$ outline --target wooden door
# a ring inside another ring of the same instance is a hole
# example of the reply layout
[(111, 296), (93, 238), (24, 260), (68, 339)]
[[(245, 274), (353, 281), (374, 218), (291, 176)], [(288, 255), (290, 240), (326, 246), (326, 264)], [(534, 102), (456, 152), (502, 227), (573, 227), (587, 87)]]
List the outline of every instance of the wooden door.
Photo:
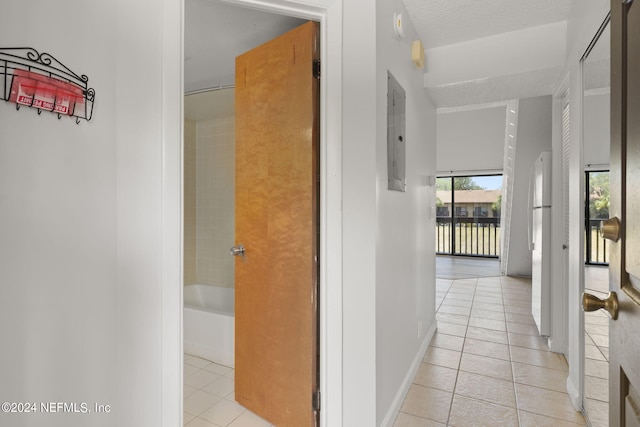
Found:
[(319, 56), (317, 23), (309, 22), (236, 58), (235, 118), (236, 122), (236, 176), (235, 195), (236, 245), (243, 245), (246, 251), (235, 259), (236, 314), (235, 321), (235, 397), (239, 403), (277, 426), (305, 427), (314, 425), (315, 417), (312, 399), (317, 387), (317, 325), (318, 139), (318, 80), (313, 76), (314, 62)]
[(619, 303), (619, 312), (617, 320), (610, 320), (610, 426), (640, 426), (640, 325), (640, 2), (627, 2), (619, 0), (612, 0), (611, 37), (611, 65), (611, 199), (610, 215), (620, 219), (620, 239), (616, 242), (610, 242), (611, 253), (610, 268), (610, 290), (616, 293)]

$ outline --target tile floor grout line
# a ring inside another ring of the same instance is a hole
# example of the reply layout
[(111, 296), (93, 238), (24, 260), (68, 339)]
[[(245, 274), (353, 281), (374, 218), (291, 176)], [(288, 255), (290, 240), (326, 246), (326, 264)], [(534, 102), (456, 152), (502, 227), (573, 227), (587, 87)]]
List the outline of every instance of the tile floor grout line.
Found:
[[(465, 326), (465, 331), (463, 339), (462, 347), (460, 353), (460, 357), (456, 371), (456, 376), (451, 396), (451, 401), (450, 401), (447, 415), (447, 419), (445, 423), (448, 427), (450, 420), (455, 396), (455, 392), (457, 388), (458, 384), (458, 380), (460, 372), (460, 368), (465, 345), (466, 343), (466, 338), (468, 330), (469, 324), (470, 316), (468, 316), (466, 325)], [(476, 292), (475, 286), (473, 293), (475, 297), (475, 290)]]
[[(513, 363), (514, 363), (513, 359), (511, 342), (511, 338), (508, 331), (506, 335), (507, 339), (507, 343), (509, 350), (510, 363), (513, 386), (514, 399), (516, 408), (516, 414), (518, 421), (518, 426), (522, 425), (521, 415), (520, 413), (519, 406), (518, 397), (516, 389), (516, 378), (515, 371)], [(500, 284), (503, 296), (503, 307), (504, 305), (504, 288), (503, 290), (504, 284), (501, 278)], [(505, 312), (505, 320), (506, 318), (506, 310)]]
[[(463, 343), (460, 354), (460, 359), (458, 363), (458, 367), (456, 371), (456, 377), (453, 390), (452, 391), (451, 402), (450, 402), (446, 425), (448, 426), (450, 422), (451, 416), (453, 409), (454, 400), (456, 395), (456, 391), (458, 386), (458, 380), (461, 370), (462, 359), (467, 340), (467, 335), (469, 328), (469, 324), (471, 316), (469, 314), (465, 329), (465, 333), (463, 339)], [(472, 305), (470, 312), (470, 314), (473, 308), (473, 303), (475, 299), (475, 295), (477, 291), (477, 279), (474, 285), (472, 297)]]
[[(464, 336), (462, 339), (462, 347), (460, 350), (460, 358), (458, 361), (458, 366), (456, 369), (456, 377), (451, 394), (451, 400), (449, 403), (449, 409), (447, 412), (447, 419), (444, 425), (449, 425), (449, 421), (451, 418), (451, 412), (453, 408), (453, 400), (456, 394), (456, 389), (458, 385), (458, 377), (460, 374), (460, 365), (462, 362), (462, 356), (467, 337), (467, 332), (469, 329), (469, 322), (471, 311), (471, 307), (469, 310), (469, 316), (467, 316), (467, 321), (465, 325)], [(453, 286), (454, 280), (449, 287), (443, 299), (442, 298), (443, 304), (447, 296), (450, 292)], [(436, 311), (436, 315), (440, 312), (441, 303), (440, 306)], [(475, 295), (475, 286), (473, 291)], [(473, 298), (472, 300), (472, 308), (473, 306)]]

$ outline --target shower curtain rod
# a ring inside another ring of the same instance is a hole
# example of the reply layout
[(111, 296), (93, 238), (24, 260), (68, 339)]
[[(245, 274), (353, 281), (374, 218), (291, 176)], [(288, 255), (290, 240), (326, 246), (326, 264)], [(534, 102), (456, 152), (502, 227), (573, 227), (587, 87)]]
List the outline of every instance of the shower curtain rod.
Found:
[(220, 85), (222, 86), (217, 86), (206, 88), (196, 90), (188, 92), (185, 92), (185, 96), (195, 94), (213, 91), (217, 91), (219, 90), (235, 88), (235, 85)]

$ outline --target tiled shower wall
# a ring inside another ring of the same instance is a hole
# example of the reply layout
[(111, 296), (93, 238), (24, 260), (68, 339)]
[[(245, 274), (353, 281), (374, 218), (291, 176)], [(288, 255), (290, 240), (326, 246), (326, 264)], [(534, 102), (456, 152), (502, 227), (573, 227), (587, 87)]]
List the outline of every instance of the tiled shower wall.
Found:
[(196, 122), (192, 120), (185, 120), (184, 133), (184, 285), (197, 283), (196, 266)]
[[(194, 156), (195, 172), (195, 209), (195, 218), (188, 217), (187, 211), (190, 203), (193, 208), (193, 202), (187, 200), (189, 191), (185, 188), (185, 284), (192, 283), (210, 284), (226, 287), (234, 287), (234, 260), (228, 251), (234, 244), (234, 211), (235, 163), (234, 128), (234, 116), (228, 116), (205, 120), (200, 120), (195, 123), (195, 152)], [(194, 244), (186, 241), (189, 237), (187, 221), (195, 222), (195, 232), (192, 236), (195, 240), (195, 255), (195, 274), (188, 280), (188, 266), (192, 266), (193, 260), (187, 260), (187, 247)], [(185, 125), (185, 169), (190, 155), (187, 138), (187, 130)], [(192, 171), (185, 171), (185, 186)]]

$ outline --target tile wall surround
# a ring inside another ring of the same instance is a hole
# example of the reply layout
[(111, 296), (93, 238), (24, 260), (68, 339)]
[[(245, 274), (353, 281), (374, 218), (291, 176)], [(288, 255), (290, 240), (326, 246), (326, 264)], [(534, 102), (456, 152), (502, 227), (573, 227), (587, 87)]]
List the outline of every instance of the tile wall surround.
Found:
[(189, 284), (196, 283), (196, 176), (196, 122), (192, 120), (185, 120), (184, 129), (184, 190), (183, 194), (184, 202), (184, 273), (184, 283)]
[[(235, 150), (234, 115), (195, 121), (195, 143), (187, 140), (187, 132), (185, 132), (185, 185), (190, 184), (195, 189), (189, 190), (185, 189), (185, 247), (193, 244), (195, 260), (187, 259), (187, 249), (185, 249), (185, 284), (193, 283), (210, 284), (225, 287), (234, 287), (234, 259), (229, 254), (229, 248), (234, 245), (234, 234)], [(189, 147), (195, 145), (193, 157), (195, 170), (193, 182), (188, 182), (188, 177), (192, 172), (187, 170), (188, 157), (192, 152)], [(187, 209), (193, 208), (194, 202), (186, 198), (191, 193), (195, 195), (195, 213), (194, 217), (188, 216)], [(195, 242), (187, 242), (189, 227), (194, 227), (195, 231), (193, 235)], [(188, 277), (188, 266), (195, 263), (195, 274)]]

